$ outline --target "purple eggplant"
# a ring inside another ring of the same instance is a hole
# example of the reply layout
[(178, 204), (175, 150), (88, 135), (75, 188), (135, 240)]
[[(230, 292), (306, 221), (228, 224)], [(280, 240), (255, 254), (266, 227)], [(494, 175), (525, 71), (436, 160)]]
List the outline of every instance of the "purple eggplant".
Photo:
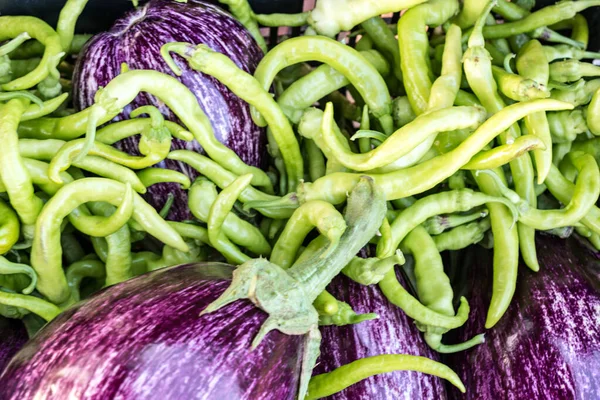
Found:
[(24, 326), (20, 320), (11, 319), (5, 318), (0, 316), (0, 373), (16, 352), (25, 344), (28, 339), (28, 335)]
[[(378, 314), (379, 318), (354, 325), (320, 327), (322, 335), (321, 353), (314, 373), (319, 374), (329, 372), (341, 366), (361, 358), (384, 354), (407, 354), (427, 357), (439, 361), (438, 355), (427, 346), (415, 325), (402, 310), (389, 302), (383, 295), (377, 285), (367, 286), (360, 285), (343, 276), (339, 276), (329, 285), (328, 290), (339, 300), (349, 303), (357, 313), (367, 313), (372, 312)], [(369, 377), (328, 398), (334, 400), (377, 400), (398, 399), (415, 400), (420, 399), (443, 400), (447, 398), (443, 382), (441, 378), (413, 371), (398, 371)], [(402, 276), (398, 274), (399, 281), (403, 282)]]
[(268, 315), (246, 300), (234, 302), (214, 313), (199, 316), (200, 312), (229, 286), (233, 268), (220, 262), (186, 265), (155, 271), (104, 290), (92, 298), (69, 309), (46, 326), (16, 355), (0, 377), (0, 398), (4, 400), (44, 398), (61, 399), (170, 399), (294, 399), (297, 393), (303, 343), (301, 336), (286, 335), (275, 331), (266, 336), (255, 350), (251, 350), (251, 342)]
[[(502, 399), (518, 400), (543, 399), (599, 399), (600, 393), (600, 261), (574, 238), (566, 240), (550, 237), (541, 237), (537, 242), (540, 271), (535, 273), (521, 265), (515, 294), (511, 305), (504, 316), (494, 328), (486, 332), (486, 343), (448, 358), (449, 365), (454, 368), (463, 381), (467, 390), (464, 396), (452, 390), (455, 399), (479, 399), (483, 400)], [(490, 297), (491, 279), (491, 254), (480, 249), (469, 254), (464, 267), (466, 274), (466, 288), (472, 292), (470, 296), (471, 314), (469, 320), (459, 333), (459, 339), (465, 339), (483, 330)]]
[[(73, 79), (74, 101), (75, 107), (80, 110), (93, 104), (96, 91), (120, 73), (122, 63), (126, 63), (130, 69), (151, 69), (174, 76), (160, 54), (161, 45), (171, 42), (203, 43), (231, 58), (240, 68), (249, 73), (253, 73), (262, 56), (262, 52), (248, 31), (235, 19), (216, 6), (196, 0), (191, 0), (186, 3), (169, 0), (151, 0), (142, 7), (130, 12), (116, 22), (109, 31), (94, 36), (86, 45), (79, 56)], [(175, 55), (183, 72), (182, 77), (176, 77), (194, 93), (212, 125), (217, 139), (237, 153), (243, 161), (252, 166), (263, 167), (266, 160), (266, 137), (264, 129), (257, 127), (251, 119), (249, 106), (214, 78), (192, 70), (184, 60)], [(175, 200), (168, 219), (183, 220), (192, 218), (187, 206), (187, 193), (179, 188), (179, 184), (159, 184), (150, 187), (146, 198), (157, 210), (163, 206), (169, 193), (175, 194)], [(127, 119), (131, 111), (140, 106), (149, 104), (157, 106), (167, 119), (178, 122), (175, 114), (153, 96), (142, 92), (115, 120)], [(157, 166), (179, 170), (194, 179), (197, 173), (184, 163), (167, 160)], [(203, 152), (198, 142), (184, 142), (173, 138), (172, 149), (185, 149)], [(130, 153), (136, 153), (139, 139), (135, 137), (117, 143), (116, 147)]]

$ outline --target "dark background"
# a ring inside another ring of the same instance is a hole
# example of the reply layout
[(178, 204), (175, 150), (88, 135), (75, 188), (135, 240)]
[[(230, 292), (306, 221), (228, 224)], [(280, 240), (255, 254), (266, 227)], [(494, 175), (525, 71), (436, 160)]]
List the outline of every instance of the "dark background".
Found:
[[(90, 0), (78, 22), (77, 27), (78, 33), (93, 33), (108, 29), (114, 20), (125, 12), (133, 7), (130, 0)], [(60, 10), (64, 4), (65, 0), (0, 0), (0, 15), (33, 15), (42, 18), (53, 26), (55, 26)], [(280, 12), (293, 13), (302, 11), (303, 0), (249, 0), (256, 13), (269, 13)], [(594, 51), (600, 49), (600, 29), (593, 29), (600, 24), (600, 7), (594, 7), (584, 12), (590, 28), (589, 50)], [(558, 0), (537, 0), (537, 8), (554, 3)]]

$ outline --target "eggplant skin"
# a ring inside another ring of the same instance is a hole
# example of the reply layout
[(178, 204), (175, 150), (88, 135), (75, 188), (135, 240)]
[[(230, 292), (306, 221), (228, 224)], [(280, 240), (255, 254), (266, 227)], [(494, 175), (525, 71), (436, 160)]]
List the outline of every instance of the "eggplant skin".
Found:
[(229, 286), (232, 267), (218, 263), (200, 263), (159, 270), (108, 288), (67, 310), (44, 328), (17, 354), (0, 377), (0, 398), (4, 400), (55, 399), (150, 399), (173, 400), (190, 399), (249, 400), (294, 399), (297, 393), (304, 337), (285, 335), (276, 331), (270, 332), (255, 350), (250, 350), (251, 342), (267, 315), (248, 301), (237, 301), (216, 312), (199, 317), (200, 312)]
[[(538, 399), (567, 400), (576, 399), (587, 400), (600, 399), (600, 261), (574, 237), (567, 240), (539, 236), (537, 243), (540, 272), (534, 273), (521, 264), (515, 294), (511, 306), (497, 325), (486, 333), (486, 343), (465, 352), (448, 357), (447, 362), (453, 367), (465, 384), (467, 391), (465, 395), (451, 389), (453, 399), (487, 399), (525, 400)], [(469, 255), (466, 282), (472, 293), (468, 296), (471, 307), (471, 316), (458, 336), (463, 340), (483, 330), (491, 286), (491, 257), (489, 252), (478, 250)]]
[[(336, 368), (361, 358), (384, 354), (407, 354), (427, 357), (439, 361), (439, 356), (428, 347), (412, 320), (399, 308), (389, 302), (383, 295), (377, 285), (365, 286), (355, 283), (341, 274), (327, 288), (338, 300), (348, 302), (358, 314), (373, 312), (379, 315), (378, 319), (341, 327), (331, 326), (324, 326), (320, 328), (322, 335), (321, 354), (314, 374), (329, 372)], [(370, 377), (327, 398), (331, 400), (396, 400), (400, 399), (411, 400), (425, 399), (430, 400), (443, 400), (447, 398), (444, 384), (440, 378), (413, 371), (397, 371)], [(398, 274), (401, 284), (404, 278)]]
[(0, 315), (0, 373), (10, 360), (19, 349), (21, 349), (28, 339), (27, 332), (23, 323), (19, 320), (5, 318)]
[[(262, 57), (262, 52), (248, 31), (236, 20), (217, 6), (196, 0), (181, 3), (170, 0), (151, 0), (146, 4), (118, 19), (109, 31), (97, 34), (88, 42), (78, 57), (73, 78), (73, 101), (76, 109), (81, 110), (93, 104), (95, 92), (120, 73), (122, 63), (126, 63), (131, 70), (150, 69), (174, 76), (192, 91), (212, 124), (216, 138), (237, 153), (244, 162), (260, 168), (264, 167), (267, 159), (265, 130), (255, 125), (252, 120), (249, 105), (214, 78), (191, 69), (184, 59), (176, 55), (172, 55), (182, 70), (182, 76), (176, 77), (166, 64), (160, 53), (161, 45), (170, 42), (188, 42), (194, 44), (202, 43), (228, 56), (243, 70), (252, 75)], [(175, 184), (158, 184), (149, 188), (146, 200), (158, 210), (163, 206), (170, 192), (176, 196), (168, 218), (175, 220), (184, 220), (192, 218), (187, 206), (187, 193)], [(175, 122), (179, 122), (174, 113), (155, 97), (142, 92), (115, 120), (127, 119), (133, 109), (149, 104), (157, 106), (166, 118)], [(191, 167), (177, 161), (167, 160), (156, 166), (176, 169), (194, 179), (198, 175)], [(137, 155), (139, 137), (133, 137), (114, 144), (118, 149)], [(173, 139), (172, 150), (183, 149), (204, 152), (197, 141), (189, 142)]]

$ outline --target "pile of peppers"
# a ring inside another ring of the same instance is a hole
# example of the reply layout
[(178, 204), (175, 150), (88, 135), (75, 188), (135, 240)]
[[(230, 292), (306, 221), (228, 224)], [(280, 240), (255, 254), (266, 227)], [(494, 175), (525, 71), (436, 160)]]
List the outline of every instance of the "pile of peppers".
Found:
[[(96, 94), (95, 105), (76, 113), (69, 105), (73, 62), (89, 35), (74, 35), (75, 24), (87, 0), (67, 0), (55, 29), (33, 16), (0, 16), (0, 315), (15, 318), (37, 315), (47, 321), (92, 292), (153, 270), (183, 263), (215, 259), (238, 265), (260, 256), (286, 270), (300, 258), (325, 248), (334, 250), (347, 227), (342, 211), (348, 195), (363, 176), (369, 176), (384, 193), (388, 207), (385, 220), (371, 241), (376, 257), (354, 257), (341, 273), (363, 285), (378, 285), (388, 300), (414, 319), (429, 346), (442, 354), (461, 351), (484, 342), (482, 333), (462, 344), (443, 344), (443, 334), (464, 324), (469, 314), (468, 300), (463, 298), (455, 311), (453, 291), (440, 254), (477, 244), (494, 249), (493, 290), (485, 327), (490, 330), (503, 316), (514, 293), (520, 256), (529, 269), (538, 271), (535, 236), (541, 232), (562, 237), (578, 234), (600, 251), (600, 209), (595, 205), (600, 195), (600, 77), (600, 67), (589, 62), (600, 54), (587, 51), (589, 30), (581, 11), (600, 4), (600, 0), (564, 1), (532, 12), (534, 1), (427, 0), (317, 0), (314, 10), (299, 14), (255, 14), (246, 0), (221, 1), (253, 35), (266, 53), (253, 76), (241, 70), (228, 57), (200, 43), (166, 43), (160, 53), (176, 75), (182, 73), (171, 56), (178, 53), (195, 70), (214, 77), (251, 106), (254, 123), (267, 128), (270, 165), (266, 172), (247, 165), (232, 151), (219, 142), (193, 93), (174, 77), (155, 71), (126, 69)], [(172, 181), (188, 191), (192, 221), (166, 221), (169, 205), (157, 211), (141, 197), (150, 185)], [(314, 303), (322, 324), (356, 324), (374, 317), (370, 314), (359, 315), (324, 290)], [(156, 107), (146, 105), (133, 111), (129, 120), (111, 122), (141, 91), (156, 96), (177, 115), (181, 124), (167, 121)], [(303, 35), (267, 45), (259, 27), (301, 27)], [(186, 163), (201, 175), (193, 182), (181, 172), (153, 167), (165, 159)], [(414, 266), (408, 275), (414, 293), (399, 284), (394, 267), (405, 263), (405, 254), (413, 258)], [(110, 145), (132, 135), (140, 135), (139, 156), (121, 152)], [(200, 142), (206, 154), (171, 149), (171, 138)], [(402, 11), (402, 17), (393, 25), (381, 16)], [(414, 366), (408, 358), (403, 366), (430, 372), (432, 367)], [(319, 376), (311, 382), (311, 395), (318, 395)], [(378, 360), (360, 363), (375, 368)]]

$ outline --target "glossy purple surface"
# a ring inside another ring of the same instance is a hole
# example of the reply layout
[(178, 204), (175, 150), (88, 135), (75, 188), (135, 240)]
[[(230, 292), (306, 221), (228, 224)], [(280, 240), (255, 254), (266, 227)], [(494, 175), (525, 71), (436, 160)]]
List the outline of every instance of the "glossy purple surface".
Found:
[(0, 316), (0, 373), (13, 356), (25, 343), (28, 339), (28, 335), (24, 326), (20, 320), (9, 319)]
[[(121, 63), (126, 62), (130, 69), (151, 69), (175, 76), (167, 66), (160, 54), (161, 45), (171, 42), (203, 43), (231, 58), (238, 66), (247, 72), (253, 73), (262, 56), (262, 52), (251, 36), (239, 22), (216, 6), (196, 0), (180, 3), (170, 0), (151, 0), (144, 6), (127, 14), (116, 22), (109, 31), (94, 36), (83, 49), (76, 66), (73, 80), (75, 108), (82, 109), (90, 106), (99, 87), (104, 86), (121, 71)], [(174, 55), (183, 73), (178, 79), (196, 95), (200, 105), (211, 122), (217, 139), (236, 152), (245, 163), (262, 168), (266, 157), (266, 138), (264, 130), (256, 126), (251, 119), (249, 106), (215, 79), (191, 69), (183, 59)], [(163, 206), (169, 192), (175, 193), (175, 201), (168, 219), (182, 220), (192, 218), (187, 206), (187, 193), (174, 184), (159, 184), (150, 188), (146, 199), (159, 210)], [(168, 119), (178, 122), (173, 112), (157, 99), (143, 92), (124, 111), (116, 120), (127, 118), (130, 112), (137, 107), (148, 104), (156, 105)], [(168, 160), (158, 165), (178, 170), (195, 179), (197, 173), (184, 163)], [(137, 153), (138, 137), (133, 137), (115, 145), (122, 150), (132, 153)], [(196, 141), (187, 143), (174, 138), (172, 148), (203, 151)]]
[[(519, 400), (544, 399), (560, 400), (583, 399), (600, 399), (600, 263), (594, 255), (573, 238), (567, 240), (540, 236), (537, 243), (540, 272), (534, 273), (521, 264), (515, 296), (507, 312), (495, 327), (486, 332), (486, 343), (448, 358), (450, 364), (463, 380), (467, 390), (466, 396), (452, 390), (455, 399), (496, 399)], [(490, 296), (491, 257), (489, 252), (477, 250), (465, 264), (468, 286), (473, 291), (468, 297), (471, 307), (471, 316), (459, 335), (462, 340), (482, 331)]]
[[(376, 285), (362, 286), (340, 275), (327, 288), (338, 300), (348, 302), (358, 314), (372, 312), (379, 314), (379, 319), (341, 327), (331, 326), (321, 327), (323, 340), (315, 374), (328, 372), (340, 366), (364, 357), (386, 354), (407, 354), (428, 357), (439, 361), (439, 357), (427, 347), (420, 333), (412, 321), (399, 308), (388, 302)], [(420, 399), (443, 400), (446, 396), (444, 385), (440, 378), (412, 371), (397, 371), (371, 377), (327, 398), (333, 400), (380, 400), (397, 399), (416, 400)]]
[(302, 348), (302, 337), (284, 335), (276, 331), (269, 333), (256, 350), (250, 350), (250, 344), (267, 315), (247, 301), (237, 301), (214, 313), (199, 317), (200, 312), (228, 286), (231, 268), (222, 263), (192, 264), (146, 274), (110, 288), (68, 310), (39, 332), (15, 357), (0, 378), (0, 398), (4, 400), (51, 399), (159, 399), (163, 400), (204, 399), (292, 400), (296, 396)]

